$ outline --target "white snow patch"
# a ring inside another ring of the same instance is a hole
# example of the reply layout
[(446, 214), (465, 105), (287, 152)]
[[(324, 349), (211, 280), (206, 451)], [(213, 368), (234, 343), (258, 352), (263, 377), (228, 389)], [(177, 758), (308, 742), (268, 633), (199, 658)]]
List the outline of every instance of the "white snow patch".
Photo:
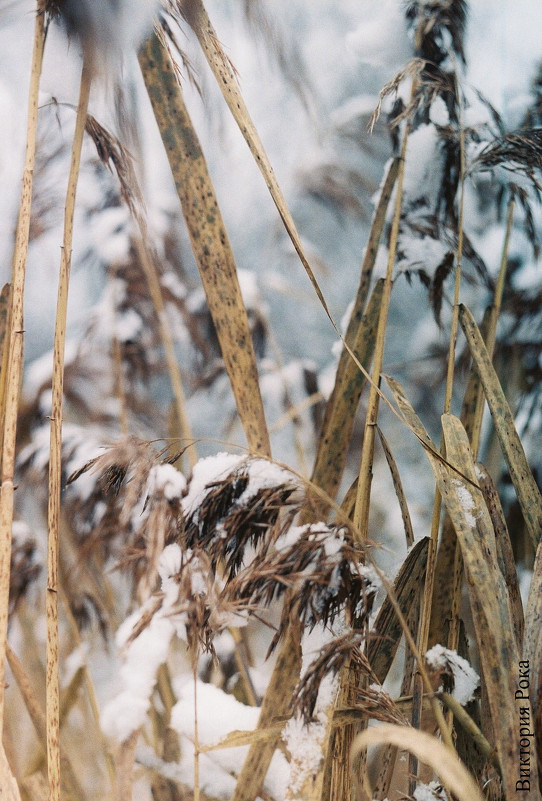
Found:
[(474, 697), (476, 690), (480, 683), (480, 678), (468, 662), (455, 651), (448, 649), (441, 645), (437, 644), (426, 653), (425, 658), (428, 665), (435, 670), (444, 670), (452, 674), (454, 685), (451, 695), (463, 706), (470, 702)]
[[(197, 681), (195, 700), (193, 679), (180, 686), (175, 686), (179, 700), (172, 710), (171, 725), (181, 736), (181, 758), (178, 766), (185, 783), (192, 787), (193, 779), (194, 703), (196, 702), (199, 744), (207, 746), (218, 743), (234, 730), (248, 731), (256, 729), (260, 708), (243, 705), (233, 697), (212, 685)], [(200, 755), (200, 787), (203, 792), (221, 799), (229, 799), (235, 787), (236, 777), (241, 769), (248, 750), (248, 745), (208, 752)], [(264, 790), (275, 798), (284, 798), (288, 776), (288, 765), (283, 755), (277, 752), (274, 756), (264, 783)]]
[(147, 485), (149, 494), (152, 495), (156, 493), (162, 492), (166, 499), (180, 498), (186, 489), (186, 480), (184, 475), (172, 465), (168, 463), (154, 466), (149, 473)]
[(438, 141), (437, 131), (433, 124), (422, 125), (410, 134), (407, 146), (406, 163), (404, 183), (404, 191), (410, 200), (425, 197), (431, 202), (439, 182), (439, 175), (440, 159), (435, 159), (434, 154)]
[(295, 476), (291, 472), (268, 460), (264, 459), (255, 459), (248, 462), (249, 483), (237, 502), (242, 505), (245, 504), (261, 490), (274, 487), (283, 484), (290, 485), (299, 483)]
[(450, 121), (447, 107), (442, 97), (438, 96), (432, 101), (429, 114), (431, 122), (439, 126), (444, 126), (448, 125)]
[(414, 792), (414, 799), (417, 801), (449, 801), (449, 797), (443, 787), (439, 783), (438, 781), (433, 781), (428, 784), (418, 784)]
[[(315, 720), (305, 726), (301, 717), (294, 717), (289, 720), (283, 732), (282, 737), (291, 755), (287, 800), (294, 801), (308, 778), (318, 772), (321, 762), (324, 757), (323, 750), (328, 722), (328, 714), (338, 689), (338, 677), (327, 676), (321, 681), (313, 716)], [(316, 626), (313, 631), (303, 636), (302, 645), (302, 676), (325, 645), (333, 639), (334, 634), (320, 626)]]
[[(144, 723), (147, 712), (150, 707), (150, 698), (156, 679), (158, 667), (166, 661), (174, 629), (172, 622), (166, 618), (154, 615), (149, 624), (128, 647), (125, 660), (120, 669), (120, 676), (123, 688), (119, 694), (106, 704), (101, 716), (101, 725), (105, 734), (118, 742), (123, 742)], [(122, 626), (122, 639), (127, 633)]]
[(394, 0), (380, 0), (379, 3), (368, 4), (365, 10), (366, 14), (361, 25), (346, 35), (346, 49), (357, 56), (363, 64), (368, 64), (383, 69), (390, 75), (405, 62), (410, 58), (410, 48), (404, 15), (400, 5)]
[(243, 462), (246, 457), (224, 452), (201, 459), (197, 462), (193, 469), (188, 492), (181, 505), (186, 516), (193, 513), (202, 502), (209, 491), (209, 485), (224, 479)]
[(465, 516), (468, 525), (474, 528), (476, 525), (476, 515), (472, 513), (475, 508), (475, 503), (471, 493), (460, 479), (454, 478), (452, 482), (456, 488), (456, 493)]
[(400, 236), (399, 245), (402, 255), (401, 261), (398, 264), (398, 270), (405, 270), (422, 268), (431, 278), (442, 261), (450, 249), (445, 243), (428, 236), (421, 237), (413, 236), (409, 236), (404, 234)]

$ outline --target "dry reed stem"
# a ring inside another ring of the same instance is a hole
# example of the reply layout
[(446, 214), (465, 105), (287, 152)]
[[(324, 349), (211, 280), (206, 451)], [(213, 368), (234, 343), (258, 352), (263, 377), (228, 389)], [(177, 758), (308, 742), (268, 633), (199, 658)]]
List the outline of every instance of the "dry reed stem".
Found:
[(133, 796), (132, 791), (133, 780), (132, 776), (138, 739), (141, 730), (137, 729), (120, 745), (115, 762), (116, 766), (115, 781), (113, 796), (114, 801), (132, 801)]
[(380, 383), (384, 352), (385, 339), (392, 286), (393, 267), (395, 263), (402, 206), (406, 153), (411, 124), (407, 120), (404, 131), (398, 173), (394, 213), (390, 236), (388, 260), (377, 332), (370, 389), (365, 424), (358, 484), (353, 522), (356, 529), (361, 533), (362, 542), (367, 539), (374, 446), (380, 394), (376, 390)]
[[(39, 742), (43, 746), (46, 741), (47, 731), (47, 720), (23, 667), (17, 656), (8, 644), (7, 649), (7, 658), (11, 670), (22, 697), (25, 706), (33, 725)], [(75, 771), (67, 755), (62, 754), (62, 793), (66, 801), (84, 801), (85, 795), (79, 784)]]
[(480, 751), (484, 758), (500, 771), (500, 765), (494, 748), (492, 747), (471, 717), (456, 699), (448, 693), (443, 692), (438, 694), (438, 696), (453, 714), (456, 719), (461, 726), (469, 735)]
[[(459, 105), (460, 149), (460, 192), (458, 222), (458, 236), (454, 282), (454, 294), (452, 316), (449, 341), (444, 406), (444, 413), (449, 414), (451, 410), (455, 368), (455, 357), (459, 318), (459, 308), (462, 266), (464, 230), (465, 168), (465, 133), (462, 117), (462, 105), (460, 101)], [(424, 587), (423, 602), (420, 619), (418, 637), (420, 652), (424, 655), (428, 648), (437, 555), (437, 547), (440, 524), (442, 501), (438, 486), (436, 486), (434, 502), (426, 579)], [(452, 610), (458, 609), (458, 594), (462, 587), (461, 576), (460, 555), (456, 549), (454, 564), (454, 587), (452, 597)], [(444, 439), (442, 435), (440, 447), (441, 454), (445, 456)], [(459, 630), (456, 619), (453, 629), (458, 636)], [(419, 679), (415, 677), (415, 683), (419, 685)], [(449, 646), (455, 649), (455, 644)], [(421, 715), (421, 708), (417, 711)]]
[(9, 349), (10, 327), (11, 289), (11, 284), (5, 284), (0, 294), (0, 454), (2, 451), (2, 439), (4, 427), (5, 406), (7, 378), (7, 369)]
[(46, 706), (47, 728), (47, 758), (50, 801), (60, 801), (60, 775), (58, 645), (58, 573), (61, 478), (63, 390), (64, 382), (64, 357), (68, 295), (73, 237), (73, 225), (77, 187), (91, 82), (90, 65), (85, 61), (82, 68), (80, 89), (65, 205), (64, 228), (59, 280), (54, 342), (49, 473), (46, 617), (47, 631), (46, 654)]
[(45, 16), (39, 10), (36, 15), (28, 106), (27, 139), (19, 214), (16, 232), (12, 276), (12, 294), (10, 308), (10, 323), (4, 416), (3, 422), (0, 500), (0, 733), (3, 729), (4, 703), (4, 682), (9, 600), (11, 545), (14, 498), (14, 473), (18, 407), (23, 366), (23, 313), (24, 291), (30, 224), (30, 213), (32, 198), (33, 174), (35, 158), (39, 86), (45, 41)]
[[(360, 396), (365, 378), (364, 374), (359, 375), (346, 344), (342, 349), (336, 373), (333, 391), (327, 403), (312, 474), (312, 480), (319, 485), (334, 498), (341, 480)], [(361, 270), (359, 286), (345, 336), (345, 340), (361, 361), (369, 367), (374, 345), (376, 328), (375, 321), (381, 301), (383, 285), (377, 281), (371, 298), (367, 304), (369, 289), (380, 242), (385, 223), (387, 210), (398, 172), (399, 160), (395, 158), (389, 166), (375, 211)]]

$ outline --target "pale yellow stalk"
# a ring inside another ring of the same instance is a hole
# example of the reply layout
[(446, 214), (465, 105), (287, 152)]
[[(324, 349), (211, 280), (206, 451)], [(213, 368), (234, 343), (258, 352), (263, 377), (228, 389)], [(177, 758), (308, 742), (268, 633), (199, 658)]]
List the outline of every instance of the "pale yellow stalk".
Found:
[(54, 342), (49, 477), (47, 580), (46, 607), (47, 638), (46, 647), (46, 705), (48, 774), (50, 801), (60, 801), (59, 693), (58, 662), (58, 572), (61, 481), (62, 427), (64, 372), (64, 355), (66, 332), (67, 305), (73, 237), (73, 225), (76, 193), (91, 82), (90, 66), (85, 63), (82, 70), (80, 90), (65, 205), (64, 228), (59, 280)]

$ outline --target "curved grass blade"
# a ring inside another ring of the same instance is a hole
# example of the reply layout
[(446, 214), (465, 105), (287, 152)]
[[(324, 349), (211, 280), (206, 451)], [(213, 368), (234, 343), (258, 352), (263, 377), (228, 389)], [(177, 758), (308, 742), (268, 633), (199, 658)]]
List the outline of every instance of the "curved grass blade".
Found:
[[(422, 762), (431, 766), (439, 776), (449, 791), (453, 792), (458, 801), (483, 801), (483, 796), (472, 777), (454, 753), (434, 737), (424, 732), (413, 729), (412, 727), (388, 723), (366, 730), (356, 738), (353, 747), (353, 755), (372, 745), (390, 744), (409, 751), (417, 757)], [(367, 797), (371, 799), (372, 795), (369, 787), (365, 787)]]
[(471, 313), (465, 306), (460, 305), (460, 320), (469, 346), (470, 352), (481, 380), (502, 450), (521, 508), (525, 523), (534, 546), (536, 550), (541, 537), (542, 531), (542, 497), (531, 471), (522, 445), (516, 430), (513, 416), (477, 325)]
[[(428, 646), (430, 647), (438, 642), (446, 644), (451, 620), (453, 620), (452, 607), (454, 600), (454, 576), (456, 565), (456, 545), (457, 541), (455, 531), (449, 517), (445, 514), (443, 520), (435, 566), (435, 573)], [(480, 380), (475, 368), (472, 365), (464, 394), (460, 417), (471, 443), (478, 437), (477, 428), (479, 397), (482, 392)], [(480, 329), (485, 342), (492, 323), (494, 307), (490, 305), (486, 308)]]
[(243, 303), (233, 256), (202, 150), (185, 104), (175, 67), (164, 43), (154, 32), (139, 53), (139, 63), (166, 151), (209, 306), (249, 448), (253, 452), (270, 456), (270, 445), (259, 385), (257, 369), (246, 309)]

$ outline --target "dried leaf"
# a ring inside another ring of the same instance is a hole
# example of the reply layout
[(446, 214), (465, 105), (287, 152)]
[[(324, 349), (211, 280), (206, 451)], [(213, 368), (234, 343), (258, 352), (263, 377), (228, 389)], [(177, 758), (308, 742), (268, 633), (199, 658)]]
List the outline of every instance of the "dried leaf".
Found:
[[(402, 635), (402, 628), (389, 597), (386, 597), (376, 617), (368, 645), (368, 660), (379, 682), (383, 683), (390, 669)], [(400, 568), (393, 584), (393, 591), (404, 618), (408, 617), (411, 606), (416, 600), (420, 586), (424, 580), (430, 538), (426, 537), (417, 542), (410, 551)]]
[(185, 104), (173, 61), (163, 41), (154, 32), (139, 53), (139, 62), (169, 161), (212, 317), (250, 451), (270, 456), (270, 445), (258, 379), (258, 373), (247, 314), (242, 298), (233, 256), (202, 150)]
[(518, 650), (521, 654), (523, 644), (524, 622), (523, 608), (517, 572), (510, 536), (497, 490), (490, 475), (482, 464), (476, 464), (476, 470), (480, 485), (492, 522), (496, 539), (498, 564), (506, 583), (514, 622), (513, 630), (516, 636)]
[[(498, 565), (494, 530), (481, 490), (467, 484), (442, 465), (432, 459), (432, 464), (444, 504), (454, 524), (462, 553), (478, 647), (502, 775), (506, 795), (514, 796), (517, 777), (517, 755), (520, 751), (520, 734), (514, 719), (517, 714), (515, 695), (517, 687), (518, 655), (510, 606), (505, 584)], [(452, 415), (444, 414), (442, 420), (447, 456), (451, 463), (474, 482), (476, 474), (467, 435), (460, 421)], [(531, 762), (531, 776), (534, 787), (537, 782), (536, 758), (532, 747)]]
[(542, 497), (530, 468), (522, 445), (516, 430), (513, 416), (479, 330), (470, 311), (462, 304), (460, 310), (460, 319), (476, 368), (481, 380), (502, 450), (521, 508), (525, 523), (535, 548), (539, 543), (542, 531)]
[(387, 463), (390, 470), (396, 495), (400, 506), (405, 532), (407, 547), (413, 546), (414, 540), (414, 534), (408, 506), (398, 468), (388, 442), (379, 426), (377, 426), (377, 430)]

